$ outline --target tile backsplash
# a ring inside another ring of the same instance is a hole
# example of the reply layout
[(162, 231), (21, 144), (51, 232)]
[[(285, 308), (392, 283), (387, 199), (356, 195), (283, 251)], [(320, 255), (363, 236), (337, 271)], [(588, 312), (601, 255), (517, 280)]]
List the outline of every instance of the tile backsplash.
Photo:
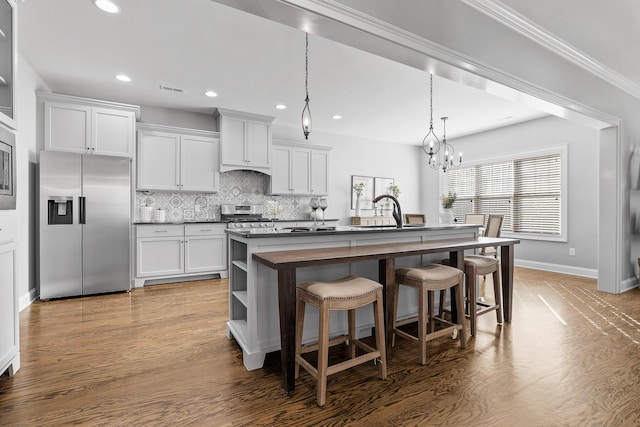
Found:
[[(218, 193), (156, 192), (136, 192), (136, 201), (135, 220), (140, 221), (140, 207), (148, 206), (165, 211), (166, 221), (173, 222), (197, 219), (203, 220), (220, 218), (220, 204), (241, 204), (270, 205), (270, 202), (276, 202), (280, 209), (279, 219), (309, 219), (311, 211), (309, 204), (310, 196), (268, 196), (269, 176), (260, 172), (248, 171), (231, 171), (220, 174), (220, 189)], [(268, 216), (267, 211), (264, 216)]]

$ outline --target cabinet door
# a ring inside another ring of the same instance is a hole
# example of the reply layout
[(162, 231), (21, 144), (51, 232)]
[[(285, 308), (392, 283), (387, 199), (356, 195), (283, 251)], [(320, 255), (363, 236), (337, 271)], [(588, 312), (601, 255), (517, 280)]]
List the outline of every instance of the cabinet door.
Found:
[(273, 151), (273, 159), (271, 183), (271, 194), (290, 194), (292, 189), (291, 184), (291, 170), (290, 166), (291, 162), (291, 156), (292, 152), (290, 148), (286, 147), (280, 147), (274, 146)]
[(91, 152), (97, 154), (115, 156), (132, 157), (134, 142), (135, 113), (131, 112), (96, 107), (92, 109), (92, 129)]
[(247, 157), (249, 165), (253, 167), (271, 167), (271, 132), (270, 130), (271, 124), (262, 122), (252, 121), (248, 121), (249, 131), (248, 129), (247, 150)]
[(138, 136), (137, 179), (137, 188), (141, 190), (180, 190), (180, 172), (179, 168), (180, 144), (180, 136), (170, 133), (151, 131), (139, 131)]
[(310, 193), (310, 178), (311, 156), (310, 149), (294, 148), (291, 151), (291, 183), (292, 193), (305, 195)]
[(185, 262), (185, 272), (188, 273), (218, 271), (226, 269), (226, 235), (210, 235), (208, 236), (191, 236), (186, 239)]
[(325, 151), (319, 151), (313, 150), (311, 154), (311, 189), (310, 193), (314, 195), (328, 195), (328, 171), (329, 153)]
[(212, 192), (217, 192), (219, 185), (219, 179), (218, 140), (210, 138), (190, 136), (181, 136), (181, 173), (182, 177), (181, 184), (181, 189), (185, 191)]
[(45, 129), (44, 133), (46, 150), (53, 150), (69, 152), (82, 153), (88, 152), (90, 146), (91, 130), (91, 107), (79, 105), (53, 102), (45, 102)]
[(221, 123), (221, 146), (222, 164), (233, 165), (246, 165), (246, 140), (248, 131), (247, 126), (247, 120), (230, 117), (223, 117)]
[[(15, 271), (16, 264), (15, 259), (15, 243), (9, 243), (0, 245), (0, 293), (2, 296), (0, 299), (0, 375), (18, 352), (19, 344), (18, 325), (17, 320), (18, 310), (17, 285)], [(14, 374), (15, 367), (10, 369), (10, 375)]]
[(137, 277), (179, 274), (184, 272), (184, 237), (167, 237), (165, 238), (141, 238), (137, 239)]

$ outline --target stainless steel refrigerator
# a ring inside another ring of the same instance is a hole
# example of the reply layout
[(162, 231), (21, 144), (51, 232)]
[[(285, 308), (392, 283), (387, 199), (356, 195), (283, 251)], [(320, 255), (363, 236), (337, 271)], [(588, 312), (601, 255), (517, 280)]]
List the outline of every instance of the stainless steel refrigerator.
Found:
[(46, 299), (130, 290), (131, 279), (130, 270), (131, 184), (130, 159), (108, 156), (75, 154), (42, 150), (39, 161), (39, 265), (40, 299)]

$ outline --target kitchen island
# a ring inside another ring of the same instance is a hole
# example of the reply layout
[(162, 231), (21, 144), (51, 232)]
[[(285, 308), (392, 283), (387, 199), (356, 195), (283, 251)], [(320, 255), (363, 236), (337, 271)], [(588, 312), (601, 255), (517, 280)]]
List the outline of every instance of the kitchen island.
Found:
[[(278, 292), (278, 274), (275, 270), (255, 261), (253, 255), (257, 253), (306, 249), (315, 249), (408, 243), (417, 243), (450, 239), (478, 239), (479, 225), (427, 224), (419, 227), (355, 227), (345, 226), (298, 229), (243, 230), (239, 231), (227, 230), (229, 249), (229, 280), (230, 316), (227, 326), (227, 337), (236, 339), (243, 352), (243, 363), (248, 370), (262, 368), (266, 353), (280, 349), (280, 328)], [(296, 278), (298, 283), (313, 280), (332, 280), (349, 275), (356, 275), (379, 281), (379, 262), (373, 259), (358, 262), (334, 263), (298, 268)], [(444, 254), (433, 254), (402, 256), (396, 260), (396, 267), (414, 267), (430, 262), (438, 262), (449, 253), (443, 250)], [(398, 308), (398, 317), (409, 317), (417, 314), (417, 299), (410, 289), (401, 289)], [(371, 310), (360, 310), (356, 320), (359, 336), (369, 336), (374, 323)], [(317, 339), (318, 329), (318, 316), (308, 309), (302, 341), (312, 341)], [(347, 318), (339, 313), (331, 313), (331, 335), (347, 331)]]

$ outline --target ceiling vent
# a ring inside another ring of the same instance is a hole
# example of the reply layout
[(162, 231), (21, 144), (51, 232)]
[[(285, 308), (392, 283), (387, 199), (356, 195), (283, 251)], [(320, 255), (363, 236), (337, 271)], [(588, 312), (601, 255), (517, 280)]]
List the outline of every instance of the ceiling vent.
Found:
[(172, 87), (164, 85), (161, 84), (159, 87), (162, 91), (163, 90), (174, 92), (178, 92), (180, 93), (184, 92), (184, 90), (179, 88)]

